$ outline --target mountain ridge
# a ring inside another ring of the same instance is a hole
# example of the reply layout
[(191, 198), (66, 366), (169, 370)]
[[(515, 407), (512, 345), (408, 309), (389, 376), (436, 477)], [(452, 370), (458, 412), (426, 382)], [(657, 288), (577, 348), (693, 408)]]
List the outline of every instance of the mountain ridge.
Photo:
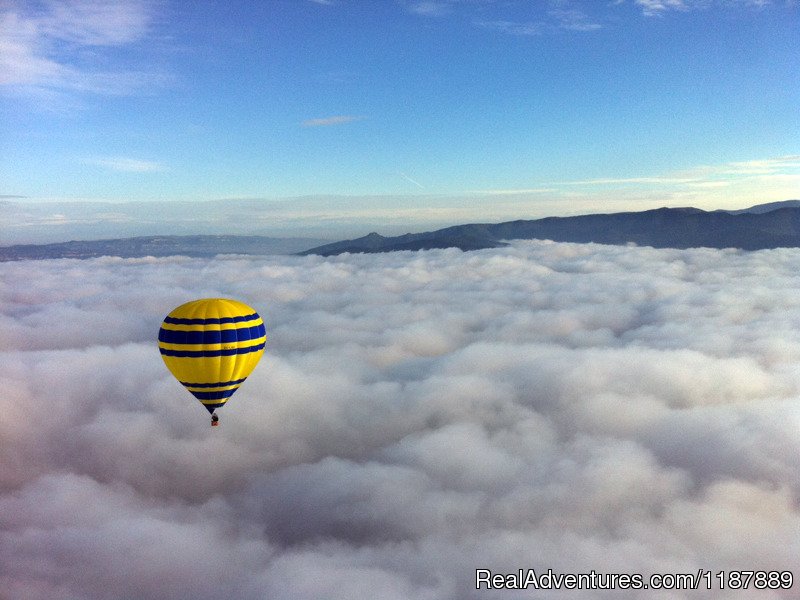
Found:
[(22, 244), (0, 247), (0, 261), (70, 258), (84, 259), (105, 256), (132, 258), (149, 256), (162, 257), (168, 256), (211, 257), (221, 254), (267, 255), (272, 254), (320, 255), (327, 256), (345, 253), (370, 253), (455, 247), (465, 251), (499, 247), (514, 239), (545, 239), (575, 243), (632, 244), (657, 247), (686, 248), (690, 247), (737, 248), (752, 250), (782, 247), (800, 247), (800, 199), (754, 205), (748, 209), (705, 211), (694, 207), (662, 208), (636, 212), (622, 212), (508, 221), (499, 223), (473, 223), (446, 227), (438, 230), (387, 237), (374, 232), (360, 238), (317, 245), (324, 240), (308, 238), (277, 238), (253, 235), (160, 235), (40, 244)]
[(345, 253), (368, 253), (453, 247), (468, 250), (498, 247), (513, 239), (545, 239), (564, 242), (587, 243), (591, 242), (616, 245), (633, 243), (642, 246), (683, 248), (696, 247), (725, 248), (729, 247), (751, 250), (785, 247), (800, 247), (800, 206), (795, 205), (796, 200), (772, 204), (773, 208), (761, 211), (761, 204), (742, 211), (706, 211), (692, 207), (651, 209), (644, 211), (581, 215), (566, 217), (548, 217), (532, 220), (517, 220), (493, 224), (477, 223), (454, 226), (433, 231), (389, 237), (382, 236), (374, 232), (361, 238), (336, 242), (309, 249), (297, 254), (330, 256)]
[(95, 240), (77, 240), (44, 244), (22, 244), (0, 247), (0, 262), (19, 260), (36, 260), (60, 258), (71, 258), (84, 259), (105, 256), (113, 256), (125, 258), (136, 258), (148, 256), (161, 257), (179, 255), (193, 257), (211, 257), (221, 254), (246, 254), (250, 255), (291, 254), (320, 243), (324, 240), (307, 238), (277, 238), (261, 236), (211, 235), (157, 235)]

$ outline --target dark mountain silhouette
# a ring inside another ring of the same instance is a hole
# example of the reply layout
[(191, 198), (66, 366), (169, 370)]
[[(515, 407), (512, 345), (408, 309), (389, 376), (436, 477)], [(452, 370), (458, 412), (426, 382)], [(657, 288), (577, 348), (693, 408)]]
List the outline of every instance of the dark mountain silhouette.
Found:
[(208, 235), (178, 236), (149, 236), (114, 239), (0, 247), (0, 261), (59, 258), (89, 258), (102, 256), (135, 257), (180, 255), (194, 257), (210, 257), (220, 254), (264, 255), (269, 254), (334, 255), (344, 253), (369, 253), (456, 247), (466, 251), (503, 246), (506, 240), (523, 239), (547, 239), (566, 242), (616, 244), (632, 243), (643, 246), (682, 248), (694, 247), (735, 248), (750, 250), (783, 247), (800, 247), (800, 200), (757, 205), (743, 210), (709, 212), (694, 208), (666, 208), (644, 211), (521, 220), (492, 224), (470, 224), (453, 226), (434, 231), (385, 237), (373, 232), (365, 237), (317, 246), (322, 241), (306, 238), (273, 238), (260, 236)]
[(616, 245), (632, 243), (642, 246), (681, 248), (698, 247), (725, 248), (729, 247), (750, 250), (783, 247), (800, 247), (800, 207), (787, 203), (774, 203), (774, 208), (763, 211), (757, 206), (742, 212), (713, 211), (709, 212), (694, 208), (664, 208), (647, 211), (546, 218), (533, 220), (520, 220), (495, 224), (467, 224), (428, 232), (389, 237), (373, 233), (361, 238), (332, 243), (307, 250), (299, 254), (334, 255), (344, 253), (367, 253), (454, 247), (466, 250), (497, 247), (504, 244), (504, 240), (527, 239), (547, 239), (555, 241), (584, 243), (591, 242)]
[(17, 245), (0, 247), (0, 261), (61, 258), (77, 258), (81, 259), (105, 256), (131, 258), (149, 256), (160, 257), (178, 255), (194, 257), (209, 257), (221, 254), (291, 254), (318, 244), (322, 241), (308, 238), (274, 238), (258, 236), (207, 235), (193, 236), (148, 236), (128, 238), (69, 242), (33, 245)]
[(800, 207), (800, 200), (787, 200), (785, 201), (773, 202), (760, 204), (744, 209), (722, 211), (731, 214), (753, 213), (756, 214), (760, 214), (772, 211), (777, 209), (790, 207), (795, 208)]

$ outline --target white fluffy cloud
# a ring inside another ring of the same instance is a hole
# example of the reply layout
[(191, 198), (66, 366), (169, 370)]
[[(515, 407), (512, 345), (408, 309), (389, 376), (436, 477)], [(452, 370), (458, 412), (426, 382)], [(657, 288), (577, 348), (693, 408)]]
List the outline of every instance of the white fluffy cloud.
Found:
[[(643, 573), (733, 569), (792, 569), (800, 552), (800, 369), (800, 251), (671, 250), (521, 241), (508, 248), (468, 253), (453, 250), (354, 256), (60, 261), (3, 263), (0, 296), (0, 586), (11, 597), (42, 599), (380, 598), (463, 599), (497, 595), (474, 587), (477, 567), (512, 573), (523, 567), (560, 572)], [(222, 427), (210, 430), (206, 411), (165, 371), (154, 340), (163, 315), (191, 297), (234, 296), (254, 305), (265, 317), (269, 338), (265, 359), (222, 412)], [(661, 598), (719, 598), (717, 589), (666, 593)], [(581, 598), (656, 597), (610, 592), (570, 592)], [(763, 590), (760, 599), (790, 598), (790, 591)]]

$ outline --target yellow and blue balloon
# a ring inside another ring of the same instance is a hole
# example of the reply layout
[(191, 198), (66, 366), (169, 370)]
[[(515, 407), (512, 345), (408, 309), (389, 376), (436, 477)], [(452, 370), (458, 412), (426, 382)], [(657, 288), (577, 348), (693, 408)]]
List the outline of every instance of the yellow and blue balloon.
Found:
[(160, 353), (168, 369), (205, 407), (213, 416), (215, 409), (222, 407), (252, 372), (263, 354), (266, 338), (264, 322), (253, 308), (236, 300), (220, 298), (194, 300), (176, 308), (163, 320), (158, 337)]

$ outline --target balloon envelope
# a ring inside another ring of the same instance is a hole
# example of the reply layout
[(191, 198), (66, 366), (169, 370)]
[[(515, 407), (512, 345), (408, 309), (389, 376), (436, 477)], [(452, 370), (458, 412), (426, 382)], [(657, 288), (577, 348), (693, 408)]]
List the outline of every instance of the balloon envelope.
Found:
[(178, 380), (211, 412), (225, 404), (253, 370), (262, 356), (266, 338), (263, 320), (253, 308), (236, 300), (219, 298), (211, 298), (192, 301), (175, 308), (163, 321), (158, 338), (161, 355), (167, 367)]

